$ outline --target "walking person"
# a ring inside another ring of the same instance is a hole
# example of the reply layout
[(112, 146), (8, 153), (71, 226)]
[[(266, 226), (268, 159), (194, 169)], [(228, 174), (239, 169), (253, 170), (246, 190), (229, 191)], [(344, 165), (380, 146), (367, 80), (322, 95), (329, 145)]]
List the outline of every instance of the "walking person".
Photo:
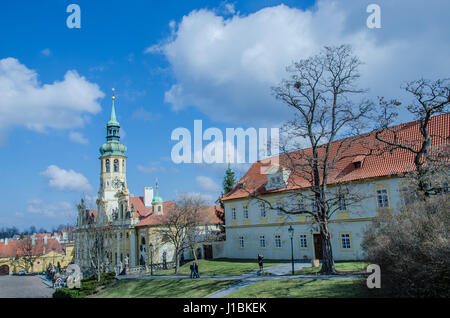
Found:
[(263, 258), (264, 258), (262, 254), (258, 254), (258, 263), (260, 270), (261, 274), (263, 271)]
[(190, 275), (191, 280), (194, 276), (194, 263), (191, 263), (190, 268), (191, 273), (190, 274)]
[(196, 262), (194, 262), (194, 272), (195, 278), (199, 278), (200, 276), (199, 277), (198, 263)]

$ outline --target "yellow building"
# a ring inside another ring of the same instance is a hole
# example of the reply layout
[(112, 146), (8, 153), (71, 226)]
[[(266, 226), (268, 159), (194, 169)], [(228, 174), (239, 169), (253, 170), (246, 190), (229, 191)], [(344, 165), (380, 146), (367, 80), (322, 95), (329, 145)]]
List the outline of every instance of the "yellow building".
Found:
[(74, 250), (74, 243), (60, 243), (56, 238), (52, 238), (49, 234), (35, 234), (35, 235), (20, 239), (6, 239), (0, 242), (0, 273), (5, 274), (14, 274), (23, 271), (26, 273), (37, 273), (46, 271), (50, 263), (57, 266), (58, 262), (63, 269), (73, 262)]

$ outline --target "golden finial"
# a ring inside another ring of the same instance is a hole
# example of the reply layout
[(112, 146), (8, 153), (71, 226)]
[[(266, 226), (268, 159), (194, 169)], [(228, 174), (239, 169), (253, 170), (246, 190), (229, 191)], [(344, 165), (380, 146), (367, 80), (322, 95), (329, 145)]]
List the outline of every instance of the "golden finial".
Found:
[(115, 96), (114, 93), (115, 89), (113, 87), (112, 90), (112, 100), (115, 100)]

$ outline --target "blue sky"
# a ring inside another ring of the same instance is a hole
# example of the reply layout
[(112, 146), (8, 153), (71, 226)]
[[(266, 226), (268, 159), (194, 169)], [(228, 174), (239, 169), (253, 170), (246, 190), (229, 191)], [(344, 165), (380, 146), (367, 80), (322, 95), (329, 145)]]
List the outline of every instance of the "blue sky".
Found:
[[(226, 127), (278, 127), (290, 114), (270, 96), (270, 86), (276, 85), (284, 74), (284, 67), (294, 60), (312, 55), (324, 45), (350, 43), (365, 63), (361, 84), (370, 88), (373, 96), (402, 96), (398, 88), (402, 82), (421, 76), (434, 78), (449, 74), (448, 14), (449, 4), (445, 1), (436, 1), (428, 6), (421, 1), (412, 1), (407, 4), (393, 1), (378, 1), (382, 10), (382, 29), (368, 29), (365, 23), (368, 14), (365, 9), (372, 1), (178, 1), (49, 1), (18, 1), (0, 3), (0, 189), (2, 205), (0, 209), (0, 226), (47, 227), (72, 221), (76, 202), (84, 195), (95, 198), (99, 183), (99, 148), (105, 141), (105, 126), (111, 109), (111, 87), (116, 89), (116, 112), (124, 133), (121, 142), (128, 147), (128, 187), (133, 195), (142, 195), (144, 186), (152, 186), (158, 176), (161, 196), (166, 200), (173, 199), (179, 191), (201, 192), (211, 200), (218, 197), (225, 167), (221, 165), (191, 164), (174, 164), (169, 157), (174, 143), (169, 137), (176, 127), (185, 127), (192, 131), (194, 119), (202, 119), (204, 128), (216, 127), (225, 132)], [(81, 29), (68, 29), (66, 8), (72, 2), (81, 7)], [(238, 175), (242, 175), (248, 165), (235, 166)]]

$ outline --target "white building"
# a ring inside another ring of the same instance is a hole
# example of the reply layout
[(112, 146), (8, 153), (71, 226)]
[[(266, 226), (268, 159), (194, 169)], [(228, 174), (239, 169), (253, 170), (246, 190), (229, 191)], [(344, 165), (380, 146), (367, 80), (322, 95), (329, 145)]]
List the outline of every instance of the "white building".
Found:
[[(226, 239), (222, 256), (230, 258), (256, 258), (258, 253), (262, 253), (266, 259), (291, 259), (291, 240), (288, 228), (293, 227), (293, 252), (295, 260), (308, 258), (322, 258), (321, 239), (317, 225), (314, 225), (306, 214), (294, 215), (287, 215), (275, 209), (270, 210), (269, 205), (249, 194), (257, 189), (258, 197), (270, 202), (273, 208), (278, 204), (286, 207), (296, 204), (309, 211), (314, 208), (313, 202), (296, 198), (292, 193), (296, 191), (303, 193), (308, 192), (309, 185), (299, 186), (291, 180), (294, 176), (281, 164), (277, 166), (257, 161), (247, 172), (232, 191), (222, 198), (225, 206)], [(365, 229), (381, 209), (389, 209), (395, 212), (405, 203), (405, 180), (402, 176), (412, 168), (413, 156), (406, 151), (396, 151), (384, 153), (380, 156), (362, 156), (355, 148), (354, 155), (340, 162), (328, 185), (331, 196), (337, 189), (337, 184), (346, 184), (350, 191), (356, 191), (364, 195), (364, 199), (353, 205), (347, 203), (344, 195), (331, 219), (329, 226), (333, 253), (335, 260), (355, 260), (364, 258), (361, 244)], [(450, 113), (433, 117), (430, 123), (430, 134), (443, 136), (448, 139), (450, 135)], [(401, 133), (410, 138), (420, 138), (418, 122), (401, 125)], [(445, 143), (445, 138), (433, 138), (433, 146)], [(372, 132), (363, 138), (377, 144)], [(281, 156), (279, 162), (283, 162)]]
[[(83, 272), (91, 269), (92, 260), (95, 255), (94, 246), (102, 244), (104, 254), (100, 263), (104, 263), (105, 271), (125, 267), (129, 268), (146, 266), (150, 263), (164, 263), (174, 261), (174, 250), (173, 245), (164, 241), (159, 229), (165, 226), (163, 222), (163, 217), (171, 212), (176, 207), (174, 202), (164, 201), (159, 195), (159, 189), (157, 181), (155, 191), (150, 187), (144, 187), (144, 196), (134, 196), (129, 193), (127, 182), (127, 165), (126, 146), (120, 143), (120, 125), (116, 118), (115, 107), (113, 94), (111, 115), (106, 127), (106, 142), (100, 147), (99, 168), (100, 185), (98, 193), (97, 210), (86, 209), (83, 205), (79, 205), (77, 226), (73, 234), (75, 238), (75, 262), (79, 265)], [(215, 207), (202, 207), (202, 212), (208, 215), (210, 223), (202, 225), (206, 232), (215, 234), (219, 229), (220, 220), (215, 217)], [(212, 257), (210, 244), (202, 245), (201, 257)], [(185, 250), (184, 257), (190, 258), (189, 252)], [(59, 239), (64, 239), (64, 235)]]

